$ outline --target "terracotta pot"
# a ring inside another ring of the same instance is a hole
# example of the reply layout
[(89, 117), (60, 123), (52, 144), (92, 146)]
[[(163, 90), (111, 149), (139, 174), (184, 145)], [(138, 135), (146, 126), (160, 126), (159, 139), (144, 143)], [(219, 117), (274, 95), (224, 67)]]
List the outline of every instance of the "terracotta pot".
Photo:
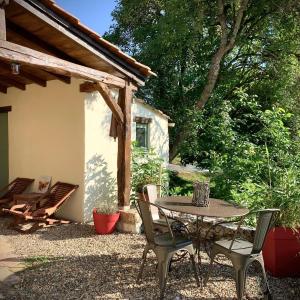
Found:
[(93, 215), (94, 225), (95, 229), (98, 234), (110, 234), (114, 232), (116, 225), (120, 215), (120, 212), (119, 212), (112, 214), (109, 215), (98, 213), (96, 208), (94, 208), (93, 211)]
[(293, 232), (290, 228), (276, 227), (268, 233), (263, 249), (263, 254), (265, 266), (266, 270), (273, 276), (278, 277), (300, 277), (300, 229), (298, 229), (298, 232)]

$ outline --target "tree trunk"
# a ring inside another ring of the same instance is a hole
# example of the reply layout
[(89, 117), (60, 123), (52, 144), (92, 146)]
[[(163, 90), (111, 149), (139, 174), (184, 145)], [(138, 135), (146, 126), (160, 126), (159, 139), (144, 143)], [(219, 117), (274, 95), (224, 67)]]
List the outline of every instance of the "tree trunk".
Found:
[[(230, 35), (228, 35), (227, 30), (227, 25), (225, 10), (224, 0), (218, 0), (218, 20), (220, 24), (221, 30), (221, 34), (220, 45), (218, 49), (212, 58), (211, 65), (208, 74), (206, 83), (198, 101), (194, 108), (198, 110), (203, 108), (209, 99), (212, 94), (216, 84), (219, 75), (221, 63), (224, 57), (227, 53), (231, 51), (235, 44), (237, 35), (240, 30), (244, 13), (248, 4), (248, 0), (242, 0), (240, 6), (239, 10), (234, 20), (234, 26), (232, 31)], [(187, 126), (188, 120), (186, 120), (179, 132), (173, 144), (171, 145), (169, 157), (170, 162), (178, 155), (179, 151), (180, 144), (189, 136), (189, 130), (190, 126)]]

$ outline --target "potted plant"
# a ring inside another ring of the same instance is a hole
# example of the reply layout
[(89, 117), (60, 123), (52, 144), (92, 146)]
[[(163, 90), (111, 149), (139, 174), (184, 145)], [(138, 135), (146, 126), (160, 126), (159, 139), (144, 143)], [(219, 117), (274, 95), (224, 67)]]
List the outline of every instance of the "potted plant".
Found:
[(299, 178), (300, 174), (299, 169), (292, 165), (287, 168), (282, 169), (276, 168), (276, 176), (273, 177), (274, 182), (267, 188), (267, 194), (265, 198), (265, 207), (280, 208), (280, 214), (275, 221), (275, 226), (267, 235), (263, 250), (263, 254), (265, 267), (272, 276), (281, 277), (295, 277), (300, 276), (300, 197)]
[(93, 215), (94, 225), (95, 229), (98, 234), (111, 234), (115, 230), (117, 222), (119, 218), (120, 214), (116, 200), (115, 201), (109, 198), (105, 198), (107, 199), (100, 199), (96, 202), (98, 202), (97, 208), (93, 208)]
[(263, 250), (264, 263), (267, 270), (272, 276), (281, 277), (296, 277), (300, 276), (300, 203), (299, 184), (297, 179), (291, 170), (287, 170), (285, 175), (282, 176), (281, 187), (273, 191), (272, 196), (267, 202), (269, 207), (279, 208), (281, 211), (280, 215), (276, 221), (275, 226), (267, 235)]

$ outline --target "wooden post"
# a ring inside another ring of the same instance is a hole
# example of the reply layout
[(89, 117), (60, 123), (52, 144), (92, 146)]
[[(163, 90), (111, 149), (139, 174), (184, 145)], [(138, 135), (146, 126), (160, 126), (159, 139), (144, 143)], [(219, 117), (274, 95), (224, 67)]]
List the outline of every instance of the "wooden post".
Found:
[(2, 40), (6, 40), (6, 27), (5, 12), (4, 8), (9, 4), (9, 0), (0, 0), (0, 39)]
[(118, 103), (122, 110), (124, 117), (124, 123), (118, 123), (118, 154), (117, 163), (118, 169), (117, 173), (118, 191), (118, 203), (120, 209), (125, 209), (129, 208), (130, 202), (130, 193), (131, 185), (130, 187), (131, 175), (131, 104), (133, 92), (133, 87), (130, 83), (126, 83), (125, 88), (119, 90), (119, 98)]

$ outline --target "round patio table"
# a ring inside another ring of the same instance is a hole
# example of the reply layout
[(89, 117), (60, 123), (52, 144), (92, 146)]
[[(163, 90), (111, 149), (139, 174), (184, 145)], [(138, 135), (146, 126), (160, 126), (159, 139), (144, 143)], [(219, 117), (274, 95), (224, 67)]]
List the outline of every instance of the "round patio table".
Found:
[[(209, 200), (210, 203), (208, 207), (197, 207), (192, 204), (192, 197), (182, 196), (166, 196), (164, 197), (160, 197), (156, 199), (155, 204), (164, 209), (185, 214), (193, 215), (197, 217), (196, 230), (196, 240), (198, 260), (201, 265), (200, 244), (204, 242), (204, 246), (208, 256), (210, 256), (205, 243), (207, 241), (201, 239), (201, 233), (199, 223), (199, 217), (202, 223), (204, 217), (226, 218), (239, 217), (243, 217), (249, 213), (249, 209), (241, 207), (232, 203), (223, 200), (211, 198)], [(222, 221), (211, 226), (227, 222)], [(208, 232), (212, 229), (210, 228)]]
[(249, 213), (248, 209), (233, 204), (223, 200), (218, 199), (210, 198), (210, 203), (209, 207), (197, 207), (192, 204), (192, 197), (182, 196), (167, 196), (165, 197), (161, 197), (156, 199), (155, 204), (163, 208), (171, 211), (194, 215), (198, 217), (211, 217), (222, 218), (241, 217)]

